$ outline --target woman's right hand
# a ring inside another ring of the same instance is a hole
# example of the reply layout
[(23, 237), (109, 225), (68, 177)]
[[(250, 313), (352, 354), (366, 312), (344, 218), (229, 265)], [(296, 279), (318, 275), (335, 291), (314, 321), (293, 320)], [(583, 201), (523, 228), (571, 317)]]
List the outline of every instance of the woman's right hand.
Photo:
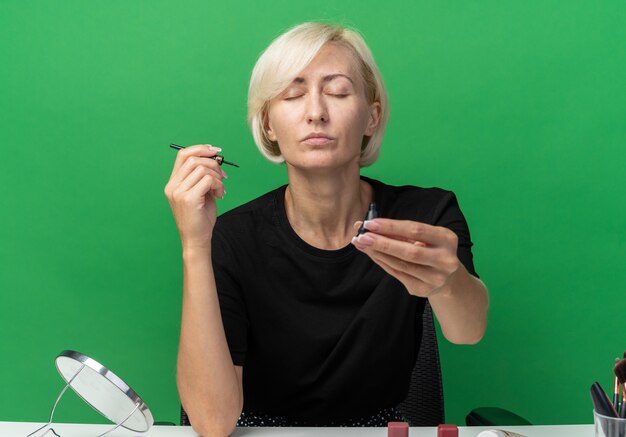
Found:
[(215, 197), (223, 198), (225, 191), (222, 179), (226, 176), (216, 160), (209, 158), (218, 154), (221, 149), (207, 145), (194, 145), (178, 151), (177, 156), (172, 173), (164, 191), (174, 215), (184, 249), (195, 249), (210, 250), (212, 233), (217, 214)]

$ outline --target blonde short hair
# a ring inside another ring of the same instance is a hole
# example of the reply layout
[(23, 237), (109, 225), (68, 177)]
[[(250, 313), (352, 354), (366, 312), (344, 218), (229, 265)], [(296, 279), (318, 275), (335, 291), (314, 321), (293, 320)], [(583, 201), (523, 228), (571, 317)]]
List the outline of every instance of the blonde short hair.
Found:
[(256, 145), (264, 156), (273, 163), (285, 162), (277, 143), (270, 140), (266, 132), (269, 102), (281, 93), (313, 59), (324, 45), (331, 42), (348, 48), (354, 55), (359, 65), (368, 103), (379, 102), (381, 106), (380, 121), (372, 137), (364, 137), (359, 164), (364, 167), (375, 162), (378, 156), (389, 113), (388, 98), (381, 75), (369, 48), (363, 39), (356, 31), (337, 25), (318, 23), (304, 23), (292, 28), (274, 40), (261, 55), (257, 61), (251, 76), (248, 95), (248, 120)]

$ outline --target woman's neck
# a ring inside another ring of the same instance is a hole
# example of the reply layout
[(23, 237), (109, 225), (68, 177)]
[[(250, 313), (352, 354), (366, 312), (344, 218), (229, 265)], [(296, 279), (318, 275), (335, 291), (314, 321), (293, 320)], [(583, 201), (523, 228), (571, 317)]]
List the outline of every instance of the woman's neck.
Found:
[(285, 193), (285, 208), (289, 222), (296, 233), (309, 244), (317, 248), (331, 250), (346, 247), (354, 235), (353, 225), (355, 221), (362, 220), (373, 197), (373, 190), (371, 186), (360, 178), (359, 170), (334, 174), (318, 174), (304, 173), (288, 167), (289, 184)]

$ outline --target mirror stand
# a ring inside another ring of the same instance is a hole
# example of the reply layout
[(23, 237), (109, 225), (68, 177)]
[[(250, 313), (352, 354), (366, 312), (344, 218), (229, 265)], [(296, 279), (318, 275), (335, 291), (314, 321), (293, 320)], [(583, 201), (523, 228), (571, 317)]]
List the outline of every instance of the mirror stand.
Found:
[(115, 423), (114, 427), (98, 436), (101, 437), (117, 429), (122, 426), (132, 431), (143, 432), (147, 431), (153, 423), (153, 417), (147, 406), (135, 392), (111, 371), (94, 360), (85, 355), (67, 349), (57, 356), (55, 361), (57, 369), (66, 382), (66, 384), (57, 397), (50, 414), (48, 423), (35, 430), (26, 437), (33, 436), (44, 429), (48, 428), (40, 437), (52, 432), (55, 436), (62, 437), (51, 427), (55, 410), (63, 394), (71, 387), (82, 399), (105, 417)]

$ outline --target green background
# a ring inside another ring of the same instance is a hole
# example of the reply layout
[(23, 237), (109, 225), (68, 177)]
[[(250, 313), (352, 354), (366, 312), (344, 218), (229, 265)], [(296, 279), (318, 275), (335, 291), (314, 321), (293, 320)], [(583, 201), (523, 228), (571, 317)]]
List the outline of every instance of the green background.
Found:
[[(174, 379), (182, 283), (180, 241), (163, 191), (176, 154), (167, 145), (209, 143), (222, 147), (226, 157), (242, 167), (228, 170), (227, 195), (218, 208), (228, 210), (287, 181), (284, 168), (266, 162), (256, 150), (246, 123), (246, 97), (249, 74), (259, 53), (283, 30), (305, 20), (324, 20), (358, 27), (370, 45), (388, 86), (393, 111), (379, 161), (362, 173), (389, 183), (441, 187), (455, 191), (472, 231), (476, 267), (491, 293), (488, 333), (478, 346), (450, 345), (440, 335), (447, 421), (459, 425), (472, 407), (496, 405), (515, 411), (537, 424), (592, 423), (589, 385), (596, 380), (611, 391), (613, 359), (626, 349), (624, 238), (626, 227), (626, 7), (624, 1), (347, 1), (343, 2), (89, 1), (38, 2), (0, 1), (0, 187), (1, 193), (0, 244), (0, 421), (44, 421), (62, 384), (52, 361), (61, 350), (74, 349), (92, 356), (121, 375), (147, 402), (157, 420), (178, 421), (179, 403)], [(58, 407), (57, 421), (97, 422), (101, 419), (71, 393)]]

